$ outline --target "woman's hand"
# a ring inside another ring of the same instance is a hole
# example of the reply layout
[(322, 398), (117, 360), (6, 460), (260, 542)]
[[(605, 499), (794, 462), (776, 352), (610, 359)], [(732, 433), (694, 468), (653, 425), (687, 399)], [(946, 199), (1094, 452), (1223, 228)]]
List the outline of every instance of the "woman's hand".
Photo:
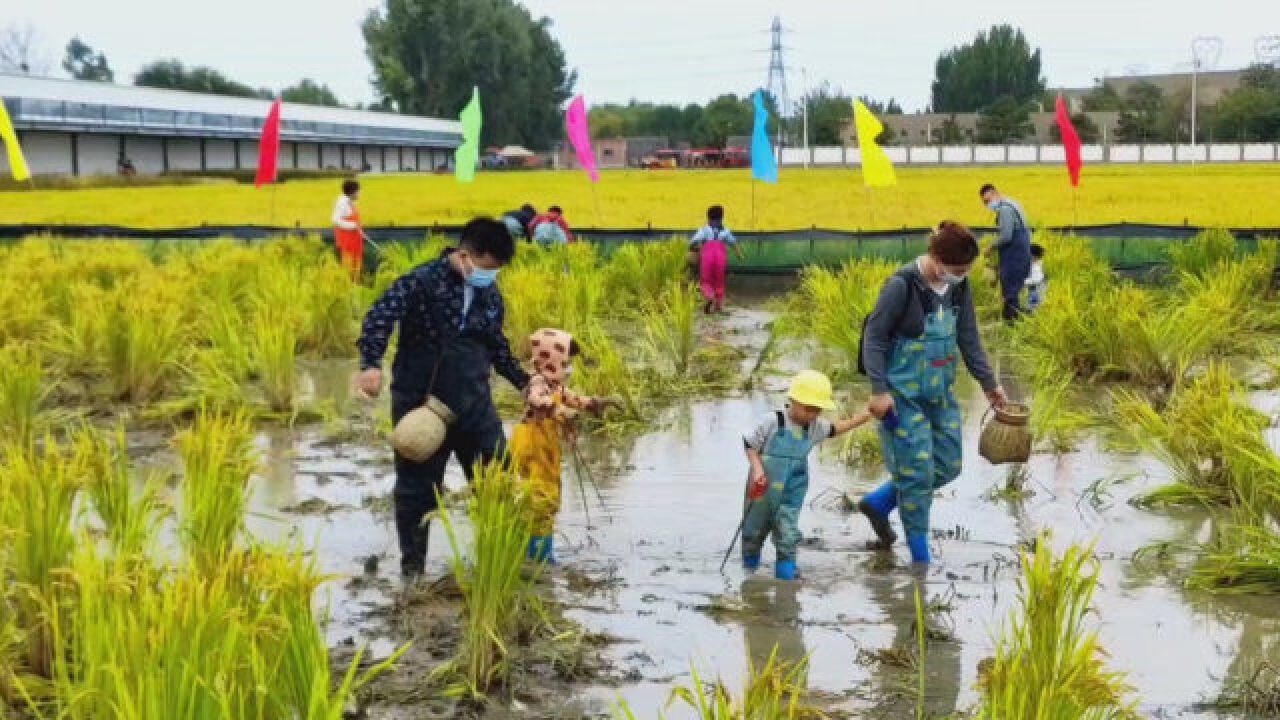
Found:
[(1003, 407), (1008, 401), (1007, 397), (1002, 387), (998, 386), (986, 392), (986, 396), (991, 406), (997, 408)]
[(868, 406), (868, 410), (872, 415), (878, 419), (882, 419), (892, 411), (894, 410), (894, 402), (891, 394), (887, 393), (882, 393), (873, 396), (870, 400)]

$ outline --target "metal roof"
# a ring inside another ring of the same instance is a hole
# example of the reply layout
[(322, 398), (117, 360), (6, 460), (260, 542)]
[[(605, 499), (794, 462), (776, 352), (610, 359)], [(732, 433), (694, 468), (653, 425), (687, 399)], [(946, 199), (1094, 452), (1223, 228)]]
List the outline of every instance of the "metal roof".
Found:
[[(257, 137), (272, 101), (174, 90), (0, 73), (0, 95), (9, 107), (16, 127), (24, 129), (246, 138)], [(282, 103), (282, 139), (296, 141), (366, 142), (385, 144), (456, 146), (461, 142), (461, 125), (453, 120), (290, 103)]]

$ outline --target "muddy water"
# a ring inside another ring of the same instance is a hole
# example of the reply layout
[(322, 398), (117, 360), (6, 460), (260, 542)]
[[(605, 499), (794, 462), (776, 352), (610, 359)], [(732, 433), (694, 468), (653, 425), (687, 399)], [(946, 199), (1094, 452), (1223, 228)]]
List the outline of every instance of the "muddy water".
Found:
[[(583, 626), (620, 638), (607, 652), (624, 680), (583, 690), (601, 712), (621, 698), (642, 718), (654, 717), (674, 685), (690, 682), (690, 668), (739, 689), (749, 659), (762, 664), (776, 645), (783, 659), (810, 658), (805, 682), (833, 708), (862, 716), (903, 717), (915, 706), (915, 673), (883, 659), (885, 650), (914, 644), (914, 592), (920, 581), (926, 601), (939, 608), (929, 623), (952, 639), (931, 641), (926, 660), (926, 707), (939, 715), (974, 706), (978, 663), (990, 654), (992, 638), (1016, 601), (1016, 546), (1049, 528), (1055, 545), (1094, 541), (1102, 569), (1095, 619), (1113, 668), (1128, 673), (1145, 716), (1165, 718), (1227, 718), (1207, 707), (1225, 681), (1263, 660), (1280, 661), (1280, 606), (1272, 598), (1249, 602), (1186, 592), (1136, 552), (1153, 542), (1185, 542), (1205, 536), (1210, 519), (1199, 513), (1154, 513), (1129, 506), (1129, 497), (1168, 478), (1162, 466), (1144, 458), (1107, 454), (1093, 442), (1066, 456), (1037, 455), (1030, 464), (1029, 496), (1015, 502), (988, 498), (1005, 483), (1005, 472), (976, 456), (980, 395), (970, 387), (964, 475), (934, 501), (935, 565), (922, 580), (907, 566), (905, 547), (888, 556), (861, 549), (871, 534), (860, 517), (843, 513), (838, 497), (867, 491), (879, 478), (853, 472), (824, 450), (815, 459), (800, 560), (804, 581), (791, 584), (772, 581), (771, 549), (760, 574), (748, 578), (732, 555), (723, 575), (718, 568), (738, 520), (745, 467), (740, 434), (777, 404), (786, 380), (779, 373), (749, 395), (677, 404), (649, 432), (624, 447), (587, 444), (584, 449), (605, 500), (602, 508), (589, 489), (587, 511), (573, 470), (566, 471), (556, 588)], [(321, 568), (338, 576), (328, 587), (331, 643), (372, 641), (377, 652), (387, 652), (396, 640), (377, 618), (389, 602), (397, 567), (394, 534), (385, 505), (392, 477), (387, 450), (373, 444), (327, 442), (321, 429), (271, 432), (259, 439), (267, 466), (253, 500), (255, 532), (314, 543)], [(765, 313), (739, 310), (725, 322), (724, 334), (754, 351), (764, 342)], [(344, 404), (348, 367), (324, 366), (310, 369), (318, 394)], [(573, 570), (616, 580), (588, 595), (574, 595), (566, 579)], [(438, 527), (431, 532), (430, 572), (444, 573), (445, 541)], [(364, 575), (369, 557), (381, 558), (375, 574)], [(448, 483), (460, 486), (461, 474), (452, 467)], [(783, 372), (799, 363), (783, 358)], [(667, 716), (685, 717), (676, 707)]]

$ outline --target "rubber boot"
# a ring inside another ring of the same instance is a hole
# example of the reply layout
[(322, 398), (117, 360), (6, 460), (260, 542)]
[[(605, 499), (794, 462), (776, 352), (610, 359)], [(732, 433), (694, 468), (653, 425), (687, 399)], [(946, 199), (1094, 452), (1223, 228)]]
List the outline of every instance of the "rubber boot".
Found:
[(742, 557), (742, 565), (745, 570), (753, 572), (758, 569), (761, 561), (761, 558), (759, 554), (754, 554), (750, 555), (744, 554)]
[(401, 553), (401, 574), (404, 579), (409, 580), (422, 576), (425, 570), (425, 562), (428, 546), (429, 522), (423, 520), (423, 513), (397, 506), (395, 512), (396, 529)]
[(931, 562), (929, 542), (927, 533), (916, 533), (907, 535), (907, 544), (911, 554), (912, 562), (917, 564), (926, 565)]
[(780, 560), (776, 563), (775, 574), (776, 579), (790, 581), (796, 580), (797, 574), (797, 566), (795, 560)]
[(884, 549), (891, 547), (897, 540), (897, 536), (892, 527), (889, 517), (893, 510), (897, 508), (898, 496), (896, 489), (891, 482), (886, 482), (878, 488), (865, 496), (858, 502), (858, 509), (868, 520), (877, 538), (877, 547)]
[(549, 565), (554, 565), (555, 561), (553, 551), (553, 538), (550, 536), (535, 536), (530, 538), (527, 554), (527, 559)]

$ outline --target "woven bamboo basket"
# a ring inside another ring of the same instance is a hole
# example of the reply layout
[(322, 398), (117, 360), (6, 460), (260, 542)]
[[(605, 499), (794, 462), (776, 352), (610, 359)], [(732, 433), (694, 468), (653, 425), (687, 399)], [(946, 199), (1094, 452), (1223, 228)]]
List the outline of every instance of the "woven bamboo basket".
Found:
[(980, 454), (992, 464), (1024, 463), (1029, 459), (1032, 445), (1032, 437), (1029, 426), (1030, 408), (1024, 404), (1007, 403), (1001, 407), (989, 408), (984, 418), (979, 447)]
[(393, 429), (392, 442), (395, 451), (405, 458), (416, 463), (424, 462), (437, 452), (443, 443), (448, 428), (455, 420), (454, 414), (444, 403), (434, 396), (430, 396), (424, 404), (406, 414)]

